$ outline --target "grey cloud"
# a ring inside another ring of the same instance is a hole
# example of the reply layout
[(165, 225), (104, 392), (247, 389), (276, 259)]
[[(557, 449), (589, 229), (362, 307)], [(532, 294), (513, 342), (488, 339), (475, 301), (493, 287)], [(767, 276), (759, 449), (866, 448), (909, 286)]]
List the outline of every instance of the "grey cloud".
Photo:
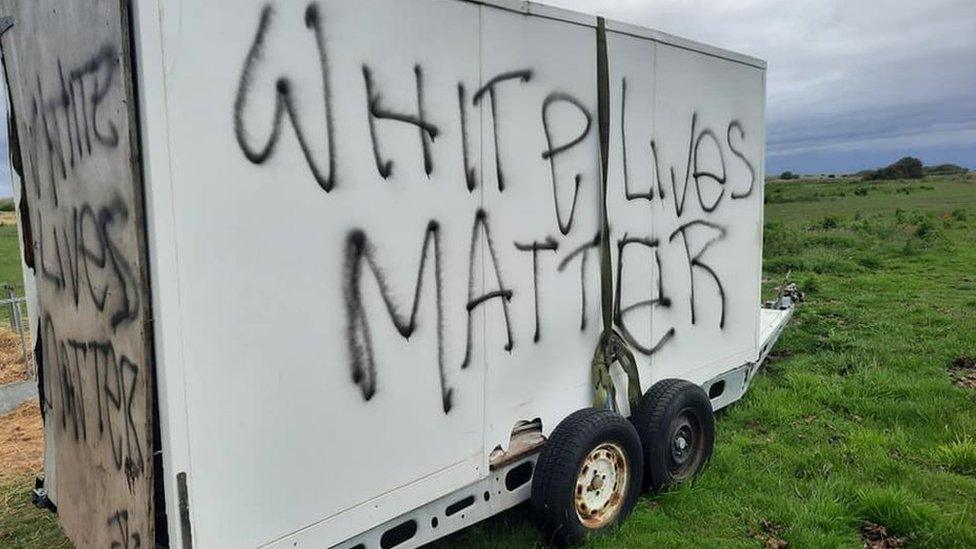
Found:
[[(863, 157), (868, 168), (888, 149), (892, 155), (912, 153), (913, 145), (920, 151), (952, 150), (954, 161), (976, 168), (976, 3), (972, 0), (931, 0), (924, 2), (909, 0), (827, 0), (796, 2), (772, 0), (746, 0), (727, 3), (719, 0), (548, 0), (557, 5), (649, 27), (766, 59), (768, 63), (767, 137), (771, 172), (780, 169), (781, 158), (802, 162), (806, 150), (872, 149)], [(818, 154), (819, 171), (830, 171), (857, 161), (847, 154), (833, 163), (830, 155)]]

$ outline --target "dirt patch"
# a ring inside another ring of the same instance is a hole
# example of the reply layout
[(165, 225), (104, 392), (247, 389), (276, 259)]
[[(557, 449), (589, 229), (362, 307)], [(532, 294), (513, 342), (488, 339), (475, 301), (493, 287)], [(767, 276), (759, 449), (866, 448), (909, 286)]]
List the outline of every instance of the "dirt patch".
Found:
[(0, 484), (10, 479), (39, 473), (42, 469), (43, 453), (43, 431), (41, 415), (37, 399), (31, 399), (11, 412), (0, 417)]
[(949, 374), (953, 379), (954, 383), (959, 386), (971, 389), (976, 389), (976, 358), (969, 356), (960, 356), (953, 360), (948, 369)]
[[(24, 361), (23, 353), (18, 332), (6, 327), (0, 327), (0, 385), (16, 382), (23, 381), (30, 379), (28, 368)], [(28, 350), (31, 343), (27, 342)]]
[(752, 538), (762, 541), (764, 549), (786, 549), (788, 546), (788, 542), (780, 538), (780, 536), (785, 528), (781, 525), (772, 522), (765, 518), (760, 520), (759, 530), (754, 530), (750, 529), (749, 534)]
[(0, 214), (0, 226), (17, 226), (17, 217), (16, 212), (10, 211), (2, 211)]
[(899, 538), (890, 533), (885, 526), (867, 522), (862, 525), (860, 530), (864, 549), (890, 549), (901, 548), (905, 546), (906, 542), (905, 538)]

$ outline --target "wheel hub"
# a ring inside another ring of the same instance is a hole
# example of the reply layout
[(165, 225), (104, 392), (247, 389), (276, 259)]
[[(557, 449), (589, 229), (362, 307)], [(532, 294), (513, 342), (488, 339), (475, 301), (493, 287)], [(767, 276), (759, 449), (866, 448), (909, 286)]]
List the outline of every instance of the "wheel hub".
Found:
[(591, 529), (597, 529), (609, 523), (613, 520), (623, 503), (629, 476), (628, 462), (621, 447), (613, 443), (604, 443), (593, 450), (586, 456), (577, 478), (574, 499), (577, 514), (585, 526)]
[(677, 416), (671, 424), (670, 433), (670, 459), (669, 470), (674, 477), (679, 479), (694, 473), (698, 466), (702, 453), (700, 428), (696, 419), (691, 414), (686, 412)]
[(693, 444), (694, 437), (694, 433), (689, 425), (681, 425), (676, 431), (672, 439), (672, 443), (671, 447), (672, 457), (675, 463), (682, 464), (686, 462), (690, 456)]

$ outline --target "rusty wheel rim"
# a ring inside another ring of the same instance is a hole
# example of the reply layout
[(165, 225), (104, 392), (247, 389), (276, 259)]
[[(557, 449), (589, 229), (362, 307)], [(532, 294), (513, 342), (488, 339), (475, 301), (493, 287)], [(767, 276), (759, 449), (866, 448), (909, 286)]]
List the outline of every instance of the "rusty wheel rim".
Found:
[(608, 442), (599, 445), (586, 456), (577, 476), (574, 495), (574, 501), (577, 514), (582, 523), (589, 529), (598, 529), (612, 522), (622, 506), (628, 485), (629, 473), (628, 461), (622, 448), (618, 444)]

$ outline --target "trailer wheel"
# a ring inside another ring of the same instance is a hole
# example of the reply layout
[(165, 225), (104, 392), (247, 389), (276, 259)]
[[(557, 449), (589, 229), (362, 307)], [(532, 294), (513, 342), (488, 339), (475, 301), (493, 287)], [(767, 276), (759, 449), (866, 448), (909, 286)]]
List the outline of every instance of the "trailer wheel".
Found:
[(610, 411), (590, 408), (575, 412), (563, 420), (553, 432), (538, 459), (532, 485), (531, 503), (536, 524), (549, 540), (560, 545), (576, 544), (589, 535), (605, 531), (620, 523), (630, 514), (640, 492), (643, 472), (643, 460), (639, 438), (633, 426), (624, 418)]
[(644, 490), (650, 489), (656, 492), (675, 486), (699, 473), (712, 455), (714, 440), (714, 417), (710, 401), (701, 387), (687, 381), (676, 379), (665, 379), (653, 385), (643, 397), (631, 416), (631, 420), (640, 437), (644, 460)]

